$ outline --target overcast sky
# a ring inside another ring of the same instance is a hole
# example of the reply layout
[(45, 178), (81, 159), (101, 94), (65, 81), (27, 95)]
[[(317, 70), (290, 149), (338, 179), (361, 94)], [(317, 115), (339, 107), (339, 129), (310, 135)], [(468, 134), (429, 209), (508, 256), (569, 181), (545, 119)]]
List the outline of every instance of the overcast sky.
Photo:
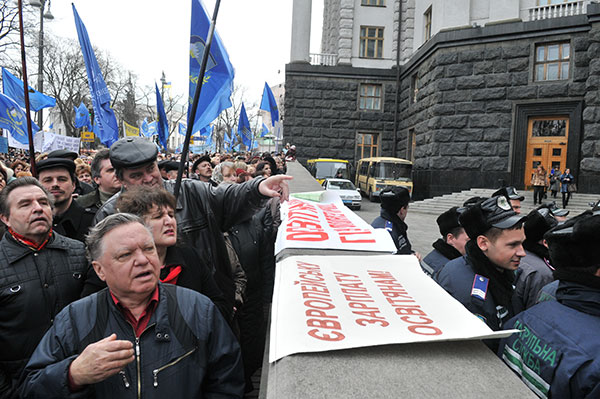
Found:
[[(155, 81), (160, 85), (161, 71), (165, 72), (167, 81), (172, 81), (172, 94), (188, 94), (188, 60), (191, 6), (191, 0), (74, 0), (74, 4), (86, 27), (93, 46), (107, 50), (125, 68), (138, 74), (138, 85), (153, 85)], [(217, 20), (217, 30), (224, 43), (236, 72), (235, 83), (246, 87), (246, 102), (259, 102), (265, 80), (272, 86), (285, 81), (285, 64), (289, 62), (292, 18), (292, 0), (222, 0)], [(77, 38), (70, 1), (52, 0), (51, 10), (56, 19), (44, 24), (47, 30), (61, 37)], [(311, 38), (311, 52), (320, 52), (323, 0), (313, 0), (313, 18)], [(211, 16), (214, 9), (215, 0), (205, 0), (204, 4)]]

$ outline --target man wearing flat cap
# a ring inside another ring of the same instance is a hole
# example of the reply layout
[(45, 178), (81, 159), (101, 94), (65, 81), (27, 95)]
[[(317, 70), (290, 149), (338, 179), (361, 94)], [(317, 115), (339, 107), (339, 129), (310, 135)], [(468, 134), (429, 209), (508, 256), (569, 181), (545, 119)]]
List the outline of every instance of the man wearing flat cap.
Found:
[[(263, 200), (273, 197), (279, 197), (282, 201), (288, 198), (287, 181), (292, 178), (282, 174), (265, 179), (255, 179), (239, 185), (222, 185), (216, 188), (207, 183), (189, 179), (183, 179), (177, 202), (176, 215), (179, 232), (183, 244), (192, 246), (200, 251), (208, 264), (213, 265), (216, 281), (233, 311), (235, 296), (235, 289), (227, 249), (222, 232), (226, 231), (234, 225), (250, 217), (262, 206)], [(123, 189), (138, 185), (144, 185), (152, 187), (164, 187), (168, 192), (174, 193), (175, 180), (163, 181), (157, 166), (157, 147), (152, 143), (142, 138), (129, 137), (115, 141), (110, 150), (110, 159), (118, 178), (123, 183)], [(105, 203), (96, 215), (96, 223), (115, 211), (115, 206), (119, 193)]]
[(464, 229), (459, 223), (458, 216), (457, 207), (453, 207), (440, 215), (436, 220), (442, 237), (435, 241), (432, 245), (434, 249), (425, 257), (421, 263), (422, 268), (427, 274), (431, 276), (439, 271), (447, 263), (451, 260), (461, 257), (465, 254), (465, 246), (469, 238)]
[(218, 183), (212, 179), (213, 170), (213, 166), (210, 157), (207, 155), (203, 155), (196, 160), (193, 164), (192, 168), (192, 172), (196, 179), (202, 181), (207, 182), (214, 186), (218, 186)]
[(549, 209), (545, 207), (541, 207), (530, 212), (524, 224), (524, 230), (526, 238), (523, 245), (526, 255), (522, 260), (516, 273), (515, 288), (515, 293), (513, 298), (514, 312), (516, 314), (536, 304), (539, 292), (546, 285), (554, 280), (552, 273), (554, 269), (551, 264), (547, 244), (543, 237), (546, 232), (557, 225), (558, 221), (554, 218)]
[(77, 203), (73, 198), (73, 194), (75, 189), (75, 164), (72, 160), (64, 158), (48, 158), (37, 163), (38, 180), (54, 197), (53, 222), (53, 229), (58, 233), (67, 237), (83, 242), (85, 241), (85, 236), (92, 224), (95, 213), (95, 210), (91, 208), (84, 208)]
[(162, 161), (157, 164), (161, 173), (162, 178), (165, 180), (169, 180), (176, 179), (178, 171), (179, 166), (179, 162), (175, 161)]
[(380, 197), (381, 205), (380, 216), (375, 219), (371, 225), (375, 228), (385, 228), (391, 235), (397, 250), (396, 254), (415, 254), (407, 235), (407, 231), (408, 227), (404, 221), (407, 215), (410, 198), (410, 192), (404, 187), (396, 186), (386, 188), (381, 191)]
[(540, 397), (547, 398), (600, 398), (600, 392), (600, 325), (600, 233), (600, 212), (588, 211), (556, 226), (543, 235), (548, 245), (549, 255), (555, 268), (554, 275), (558, 282), (555, 301), (547, 301), (536, 305), (515, 316), (504, 325), (504, 329), (517, 329), (521, 331), (501, 340), (498, 354), (513, 371), (520, 376), (524, 383)]
[(516, 189), (511, 186), (506, 186), (508, 187), (503, 187), (492, 194), (492, 198), (493, 197), (500, 195), (504, 196), (510, 203), (512, 208), (517, 214), (521, 214), (521, 202), (524, 201), (525, 197), (518, 193)]
[[(470, 239), (466, 245), (466, 255), (448, 262), (437, 275), (436, 281), (451, 295), (482, 320), (493, 330), (499, 330), (508, 319), (514, 315), (512, 308), (514, 273), (525, 254), (522, 244), (525, 238), (522, 224), (524, 217), (515, 213), (504, 196), (496, 196), (473, 204), (460, 213), (459, 222), (464, 228)], [(497, 340), (485, 343), (493, 349), (497, 349)]]

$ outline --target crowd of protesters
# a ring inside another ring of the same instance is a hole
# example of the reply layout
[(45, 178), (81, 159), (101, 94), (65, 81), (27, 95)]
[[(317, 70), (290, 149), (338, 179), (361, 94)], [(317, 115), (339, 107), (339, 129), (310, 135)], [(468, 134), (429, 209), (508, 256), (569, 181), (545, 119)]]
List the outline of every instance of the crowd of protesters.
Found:
[(181, 156), (161, 154), (149, 140), (125, 138), (108, 149), (78, 153), (62, 150), (36, 155), (35, 177), (25, 151), (13, 150), (0, 156), (0, 214), (3, 234), (0, 245), (0, 329), (0, 398), (33, 397), (120, 397), (137, 391), (138, 397), (240, 397), (253, 389), (251, 377), (261, 366), (265, 344), (267, 317), (273, 289), (275, 264), (274, 243), (279, 221), (279, 204), (288, 196), (285, 155), (291, 148), (278, 153), (231, 153), (192, 154), (184, 167), (184, 179), (177, 199), (173, 191)]

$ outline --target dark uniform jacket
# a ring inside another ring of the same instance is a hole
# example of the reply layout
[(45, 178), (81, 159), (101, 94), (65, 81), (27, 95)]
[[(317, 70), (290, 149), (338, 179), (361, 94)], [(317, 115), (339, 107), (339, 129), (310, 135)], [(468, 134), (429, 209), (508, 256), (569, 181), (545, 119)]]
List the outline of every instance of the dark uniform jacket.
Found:
[(421, 265), (425, 273), (432, 276), (440, 271), (446, 263), (461, 256), (460, 252), (452, 246), (448, 244), (442, 239), (439, 239), (433, 243), (434, 250), (429, 253), (423, 260)]
[(371, 224), (373, 228), (385, 228), (391, 235), (397, 250), (396, 254), (411, 254), (413, 253), (410, 242), (407, 235), (408, 226), (396, 215), (392, 214), (385, 209), (381, 209), (380, 214)]
[(81, 242), (55, 234), (42, 250), (35, 251), (15, 241), (9, 233), (5, 233), (0, 245), (0, 349), (0, 398), (12, 398), (15, 393), (18, 377), (38, 343), (53, 322), (56, 316), (65, 306), (79, 298), (84, 284), (84, 278), (87, 267), (84, 248)]
[[(225, 298), (229, 305), (229, 309), (233, 309), (235, 301), (235, 289), (223, 234), (235, 224), (250, 218), (256, 210), (260, 208), (265, 197), (259, 193), (258, 186), (263, 179), (258, 178), (239, 185), (229, 184), (212, 187), (210, 184), (190, 179), (183, 179), (177, 203), (176, 215), (178, 226), (178, 237), (184, 245), (189, 245), (201, 252), (207, 263), (213, 267), (214, 277)], [(115, 205), (120, 193), (117, 193), (107, 201), (97, 213), (95, 219), (95, 223), (115, 212)], [(164, 181), (164, 188), (170, 192), (174, 192), (175, 180)]]
[(600, 398), (600, 392), (600, 329), (600, 291), (580, 284), (564, 281), (560, 281), (556, 294), (556, 301), (543, 302), (515, 316), (505, 325), (505, 329), (519, 329), (522, 333), (517, 333), (501, 340), (498, 354), (505, 361), (507, 365), (521, 377), (524, 383), (540, 397), (565, 398)]
[(53, 230), (62, 235), (85, 243), (85, 237), (93, 223), (95, 212), (92, 208), (85, 208), (79, 205), (74, 199), (67, 210), (61, 216), (55, 216), (53, 220)]
[[(78, 398), (82, 397), (107, 398), (242, 398), (244, 385), (239, 347), (230, 329), (212, 302), (197, 292), (169, 284), (159, 284), (159, 302), (146, 328), (137, 339), (134, 331), (114, 302), (106, 289), (71, 304), (58, 315), (55, 323), (41, 341), (26, 367), (23, 398)], [(77, 355), (89, 344), (115, 333), (119, 339), (132, 341), (137, 357), (119, 373), (91, 386), (86, 386), (83, 392), (71, 393), (68, 387), (68, 368)]]

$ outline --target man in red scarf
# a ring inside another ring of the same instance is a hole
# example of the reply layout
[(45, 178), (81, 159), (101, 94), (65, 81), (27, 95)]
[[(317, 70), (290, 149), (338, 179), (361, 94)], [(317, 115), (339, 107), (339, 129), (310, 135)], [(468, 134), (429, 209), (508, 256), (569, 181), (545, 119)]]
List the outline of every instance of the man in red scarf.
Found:
[(34, 177), (22, 177), (8, 184), (0, 194), (0, 218), (8, 229), (0, 243), (0, 334), (0, 398), (15, 398), (20, 373), (40, 340), (53, 323), (56, 315), (67, 305), (80, 297), (88, 265), (83, 243), (62, 236), (52, 231), (52, 218), (53, 198)]

